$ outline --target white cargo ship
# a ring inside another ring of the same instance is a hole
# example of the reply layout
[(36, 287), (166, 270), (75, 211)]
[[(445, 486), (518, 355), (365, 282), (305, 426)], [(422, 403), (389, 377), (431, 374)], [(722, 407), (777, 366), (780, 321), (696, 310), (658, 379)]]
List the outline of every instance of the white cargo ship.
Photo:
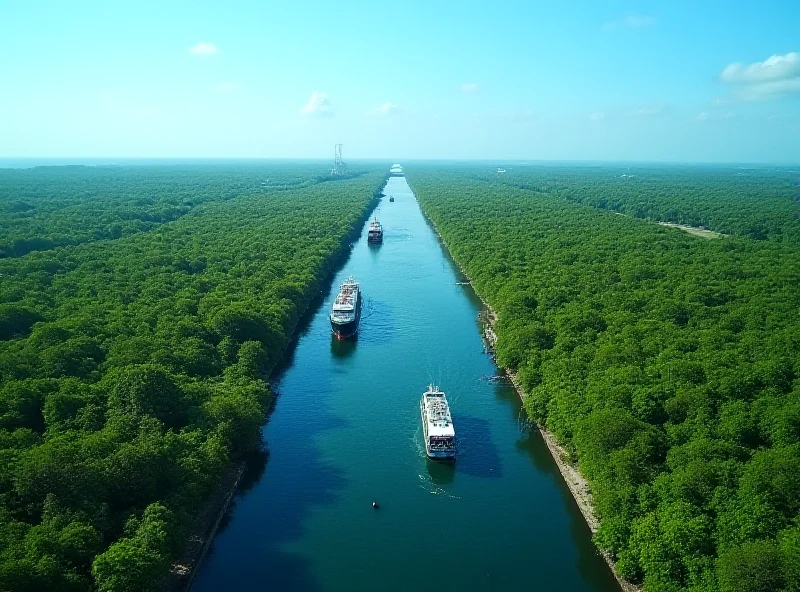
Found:
[(357, 334), (361, 311), (360, 285), (351, 275), (342, 283), (339, 293), (332, 305), (330, 315), (330, 321), (332, 330), (335, 336), (339, 339), (344, 339)]
[(446, 460), (455, 459), (456, 451), (455, 433), (449, 406), (444, 392), (440, 391), (438, 387), (429, 384), (428, 390), (422, 396), (420, 407), (424, 438), (427, 456), (433, 459)]

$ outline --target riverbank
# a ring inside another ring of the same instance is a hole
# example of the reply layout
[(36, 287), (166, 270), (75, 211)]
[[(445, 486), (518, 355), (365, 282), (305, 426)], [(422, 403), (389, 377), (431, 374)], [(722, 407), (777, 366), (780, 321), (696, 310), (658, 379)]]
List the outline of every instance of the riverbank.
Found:
[[(236, 493), (243, 474), (246, 469), (246, 463), (239, 460), (232, 463), (222, 474), (219, 484), (198, 515), (188, 537), (184, 552), (179, 559), (173, 562), (160, 588), (165, 592), (176, 592), (180, 590), (189, 590), (195, 577), (212, 545), (218, 528)], [(362, 229), (380, 202), (387, 180), (384, 179), (370, 200), (360, 218), (343, 238), (338, 248), (332, 255), (328, 264), (329, 272), (322, 278), (309, 286), (302, 310), (291, 329), (284, 349), (283, 356), (290, 349), (298, 336), (298, 330), (322, 292), (333, 279), (337, 270), (343, 265), (349, 255), (352, 244), (361, 236)], [(267, 383), (282, 359), (275, 359), (268, 368), (264, 368), (261, 377)], [(264, 422), (268, 420), (270, 411), (274, 408), (275, 396), (273, 392)]]
[[(587, 480), (574, 465), (569, 462), (569, 454), (557, 441), (553, 433), (537, 423), (535, 425), (545, 443), (588, 527), (593, 535), (599, 530), (599, 523), (593, 508), (591, 488)], [(451, 258), (467, 282), (459, 282), (470, 284), (485, 308), (485, 313), (478, 315), (482, 333), (489, 354), (494, 358), (494, 347), (497, 341), (495, 326), (499, 318), (496, 312), (474, 288), (470, 277), (460, 263), (451, 254)], [(613, 558), (610, 553), (600, 550), (602, 556), (612, 572), (621, 589), (625, 592), (641, 592), (641, 588), (625, 580), (618, 575)], [(516, 374), (508, 369), (502, 368), (513, 385), (524, 406), (526, 394)], [(450, 254), (450, 249), (433, 221), (425, 216), (439, 238), (443, 247)]]
[[(279, 394), (263, 433), (271, 454), (267, 467), (241, 488), (194, 582), (192, 592), (262, 588), (311, 592), (381, 589), (390, 592), (430, 588), (430, 575), (446, 564), (458, 567), (448, 572), (448, 586), (456, 590), (525, 589), (533, 572), (538, 588), (579, 592), (619, 592), (619, 586), (591, 540), (591, 534), (563, 486), (542, 440), (520, 432), (521, 402), (509, 383), (485, 379), (500, 372), (486, 353), (474, 320), (483, 305), (471, 290), (453, 287), (460, 276), (404, 179), (393, 178), (385, 190), (396, 202), (381, 201), (384, 243), (371, 246), (362, 235), (332, 282), (336, 285), (351, 275), (360, 281), (365, 301), (357, 340), (332, 340), (326, 304), (319, 302), (284, 363), (270, 381)], [(428, 383), (438, 383), (452, 393), (454, 419), (463, 445), (458, 463), (448, 466), (426, 460), (417, 399)], [(420, 554), (419, 532), (428, 532), (443, 542)], [(377, 513), (370, 505), (374, 499), (382, 506)]]
[(162, 591), (169, 592), (190, 588), (197, 569), (201, 564), (210, 547), (211, 543), (237, 489), (246, 465), (242, 461), (239, 465), (233, 464), (224, 471), (217, 488), (206, 504), (195, 522), (183, 553), (180, 558), (171, 565), (169, 572), (161, 587)]

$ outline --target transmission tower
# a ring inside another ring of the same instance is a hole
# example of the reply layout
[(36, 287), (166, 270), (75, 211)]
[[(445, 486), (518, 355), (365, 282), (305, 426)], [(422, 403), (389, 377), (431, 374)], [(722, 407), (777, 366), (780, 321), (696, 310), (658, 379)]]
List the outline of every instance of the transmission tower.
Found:
[(338, 176), (346, 174), (346, 165), (342, 159), (342, 145), (340, 142), (339, 144), (335, 144), (334, 161), (333, 167), (331, 171), (331, 175)]

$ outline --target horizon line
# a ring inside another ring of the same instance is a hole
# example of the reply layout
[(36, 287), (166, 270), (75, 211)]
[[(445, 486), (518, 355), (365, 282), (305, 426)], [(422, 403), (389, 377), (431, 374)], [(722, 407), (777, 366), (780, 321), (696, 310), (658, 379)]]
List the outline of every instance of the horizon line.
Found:
[[(350, 162), (377, 162), (390, 161), (394, 162), (465, 163), (484, 163), (557, 164), (561, 163), (578, 164), (627, 165), (726, 166), (779, 166), (800, 167), (800, 161), (696, 161), (664, 160), (630, 160), (570, 159), (514, 158), (410, 158), (384, 157), (352, 157)], [(5, 161), (33, 161), (54, 160), (77, 161), (86, 160), (109, 161), (237, 161), (317, 161), (326, 162), (332, 159), (325, 157), (229, 156), (0, 156), (0, 165)], [(66, 166), (61, 164), (52, 164), (47, 166)], [(1, 167), (0, 168), (21, 168), (19, 167)]]

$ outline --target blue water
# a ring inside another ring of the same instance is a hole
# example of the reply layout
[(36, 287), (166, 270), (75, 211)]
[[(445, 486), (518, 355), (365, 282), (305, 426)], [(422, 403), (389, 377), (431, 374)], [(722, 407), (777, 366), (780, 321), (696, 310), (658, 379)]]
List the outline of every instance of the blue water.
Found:
[[(455, 285), (462, 277), (437, 239), (403, 178), (392, 178), (385, 191), (395, 202), (384, 198), (376, 212), (386, 231), (383, 246), (367, 246), (365, 233), (308, 322), (272, 386), (279, 395), (263, 434), (270, 454), (262, 473), (257, 467), (237, 497), (193, 588), (198, 592), (222, 590), (534, 590), (597, 591), (619, 590), (612, 575), (592, 544), (590, 534), (539, 435), (530, 431), (517, 394), (507, 385), (484, 380), (499, 372), (483, 348), (476, 320), (481, 304), (469, 286)], [(454, 466), (433, 463), (424, 456), (418, 404), (421, 394), (432, 381), (448, 394), (458, 439), (459, 457)], [(360, 280), (365, 303), (358, 341), (338, 342), (331, 336), (327, 313), (339, 283), (350, 274)], [(377, 511), (370, 506), (374, 499), (381, 505)]]

